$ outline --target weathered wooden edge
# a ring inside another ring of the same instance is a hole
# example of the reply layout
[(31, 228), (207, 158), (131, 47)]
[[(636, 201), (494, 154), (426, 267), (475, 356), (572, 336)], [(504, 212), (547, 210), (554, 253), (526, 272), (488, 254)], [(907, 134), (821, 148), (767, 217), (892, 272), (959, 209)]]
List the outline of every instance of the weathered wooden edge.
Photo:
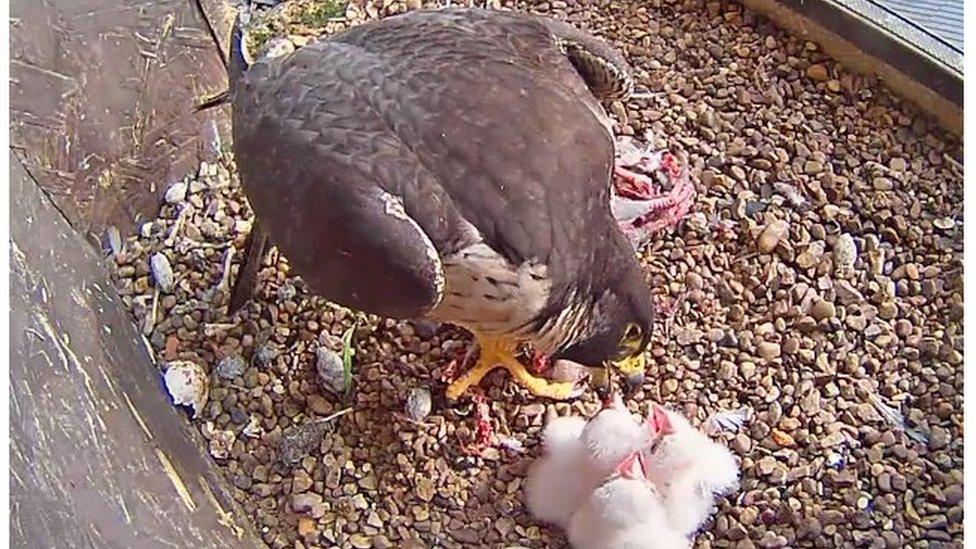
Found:
[(221, 55), (224, 60), (228, 60), (230, 48), (230, 36), (236, 14), (235, 8), (226, 0), (196, 0), (197, 4), (209, 26), (212, 33), (218, 43)]
[(198, 166), (200, 160), (214, 158), (227, 116), (219, 110), (194, 113), (194, 106), (202, 99), (226, 88), (226, 68), (195, 0), (134, 0), (121, 7), (113, 0), (90, 0), (86, 2), (15, 0), (11, 3), (10, 143), (30, 173), (76, 228), (100, 235), (110, 224), (129, 235), (140, 220), (153, 217), (164, 189)]
[(847, 37), (840, 35), (792, 8), (788, 3), (778, 0), (738, 0), (745, 7), (770, 19), (777, 25), (800, 38), (819, 44), (826, 53), (852, 71), (862, 74), (876, 75), (901, 96), (917, 104), (920, 109), (934, 118), (946, 130), (958, 136), (963, 134), (963, 111), (962, 107), (881, 59), (867, 54)]
[(264, 547), (245, 515), (230, 495), (230, 487), (207, 454), (202, 437), (167, 399), (149, 349), (124, 310), (97, 253), (64, 218), (11, 152), (11, 200), (18, 212), (11, 217), (10, 402), (10, 534), (12, 547)]

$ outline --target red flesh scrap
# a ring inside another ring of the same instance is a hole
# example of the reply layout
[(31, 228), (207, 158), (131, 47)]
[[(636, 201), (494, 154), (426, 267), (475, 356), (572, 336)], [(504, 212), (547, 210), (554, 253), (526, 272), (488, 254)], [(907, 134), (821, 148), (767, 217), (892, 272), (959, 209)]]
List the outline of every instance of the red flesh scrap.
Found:
[[(664, 172), (672, 183), (671, 191), (661, 192), (653, 182), (652, 178), (639, 171), (633, 171), (620, 164), (615, 166), (614, 190), (618, 196), (632, 200), (643, 202), (646, 209), (645, 213), (632, 221), (620, 226), (632, 241), (640, 241), (644, 236), (676, 224), (687, 215), (694, 200), (695, 190), (688, 177), (683, 171), (677, 159), (669, 153), (662, 153), (660, 161), (655, 168)], [(651, 168), (642, 161), (633, 166), (639, 170)]]
[(548, 370), (551, 366), (551, 361), (549, 356), (537, 350), (533, 350), (533, 352), (529, 367), (530, 371), (535, 374), (541, 374)]
[(474, 392), (471, 397), (475, 407), (475, 433), (474, 440), (470, 443), (466, 444), (462, 443), (461, 448), (462, 452), (467, 455), (480, 456), (484, 451), (494, 443), (495, 438), (493, 428), (490, 419), (490, 408), (484, 394), (479, 392)]

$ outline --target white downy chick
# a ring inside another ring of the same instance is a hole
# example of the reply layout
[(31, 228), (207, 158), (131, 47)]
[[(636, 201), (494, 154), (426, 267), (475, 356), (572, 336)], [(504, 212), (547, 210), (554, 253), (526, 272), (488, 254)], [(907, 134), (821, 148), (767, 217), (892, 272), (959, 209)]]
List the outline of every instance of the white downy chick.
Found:
[(573, 516), (567, 531), (568, 540), (574, 549), (686, 549), (690, 547), (688, 538), (676, 531), (668, 523), (668, 513), (661, 498), (652, 485), (645, 479), (639, 460), (632, 460), (624, 469), (596, 488)]
[(621, 460), (638, 449), (647, 435), (646, 431), (627, 410), (619, 396), (604, 402), (604, 407), (589, 421), (573, 417), (557, 418), (546, 427), (543, 437), (544, 454), (531, 466), (527, 476), (526, 503), (530, 514), (537, 520), (553, 524), (565, 530), (574, 512), (600, 483), (612, 473)]
[(543, 434), (543, 455), (532, 464), (527, 474), (526, 489), (526, 504), (531, 515), (540, 521), (549, 523), (565, 528), (572, 514), (585, 495), (582, 479), (577, 472), (581, 467), (584, 460), (581, 436), (587, 421), (579, 417), (560, 417), (550, 422), (546, 427)]
[(587, 423), (581, 434), (587, 460), (595, 475), (593, 487), (611, 474), (621, 461), (647, 443), (650, 432), (627, 409), (619, 395), (615, 395), (604, 403), (604, 408)]
[(731, 452), (692, 426), (688, 420), (679, 414), (656, 405), (652, 409), (652, 420), (658, 430), (671, 431), (643, 451), (645, 463), (645, 474), (662, 496), (668, 515), (668, 521), (673, 528), (684, 535), (691, 536), (699, 529), (713, 510), (715, 499), (728, 493), (738, 485), (738, 466)]

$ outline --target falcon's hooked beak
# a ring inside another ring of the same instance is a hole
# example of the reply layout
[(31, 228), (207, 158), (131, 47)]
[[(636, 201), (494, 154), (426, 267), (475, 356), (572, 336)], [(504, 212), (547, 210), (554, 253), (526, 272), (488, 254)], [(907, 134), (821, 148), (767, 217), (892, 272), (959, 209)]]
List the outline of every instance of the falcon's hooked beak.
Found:
[(639, 387), (645, 380), (646, 361), (644, 353), (634, 355), (618, 360), (612, 362), (612, 365), (620, 371), (624, 375), (628, 387), (633, 388)]

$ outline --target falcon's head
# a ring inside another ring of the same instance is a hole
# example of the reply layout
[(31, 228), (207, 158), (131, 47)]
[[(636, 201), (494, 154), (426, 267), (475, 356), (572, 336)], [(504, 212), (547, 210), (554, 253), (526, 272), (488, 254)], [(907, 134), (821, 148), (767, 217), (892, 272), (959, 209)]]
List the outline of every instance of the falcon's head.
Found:
[(628, 270), (595, 299), (586, 329), (583, 334), (562, 351), (556, 354), (555, 358), (564, 358), (583, 364), (594, 365), (612, 362), (627, 378), (628, 383), (638, 385), (643, 382), (644, 369), (643, 354), (649, 343), (653, 324), (654, 310), (647, 285), (638, 268)]

